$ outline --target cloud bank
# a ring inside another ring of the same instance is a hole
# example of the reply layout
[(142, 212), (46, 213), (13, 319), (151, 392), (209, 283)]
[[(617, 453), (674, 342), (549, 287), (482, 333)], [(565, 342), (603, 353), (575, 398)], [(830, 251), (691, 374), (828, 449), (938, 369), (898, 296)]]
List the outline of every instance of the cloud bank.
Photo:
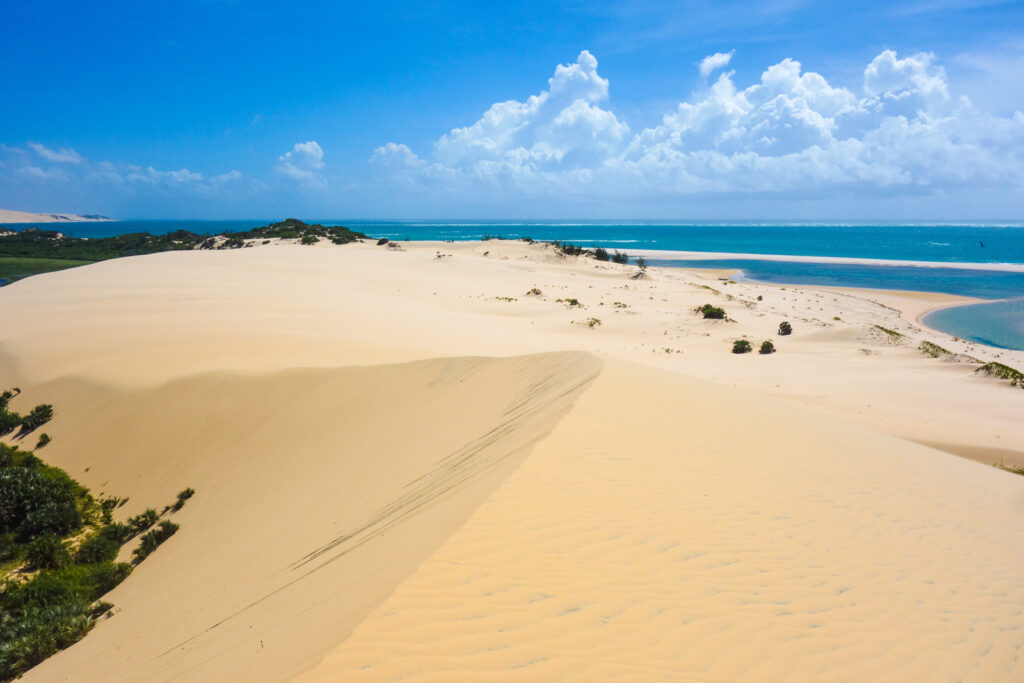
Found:
[[(903, 56), (885, 49), (864, 68), (862, 81), (853, 89), (833, 84), (789, 58), (766, 68), (758, 81), (741, 88), (735, 81), (735, 71), (727, 71), (661, 117), (661, 124), (634, 132), (608, 105), (609, 81), (598, 74), (598, 61), (589, 51), (582, 51), (574, 63), (557, 66), (546, 89), (522, 102), (513, 100), (493, 104), (477, 122), (442, 135), (425, 158), (403, 144), (392, 141), (376, 149), (371, 159), (388, 180), (436, 192), (496, 191), (505, 197), (544, 197), (562, 199), (642, 200), (648, 198), (716, 196), (721, 193), (764, 194), (797, 198), (855, 192), (859, 196), (919, 195), (974, 188), (1016, 190), (1024, 184), (1024, 112), (1003, 118), (975, 109), (966, 97), (951, 94), (944, 70), (930, 52)], [(697, 67), (704, 78), (730, 65), (733, 52), (709, 55)]]

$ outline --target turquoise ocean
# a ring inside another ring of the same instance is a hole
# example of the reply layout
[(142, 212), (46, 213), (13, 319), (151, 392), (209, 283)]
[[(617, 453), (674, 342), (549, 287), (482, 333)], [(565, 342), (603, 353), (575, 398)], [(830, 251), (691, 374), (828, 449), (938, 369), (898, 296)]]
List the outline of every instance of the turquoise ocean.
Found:
[[(476, 240), (492, 237), (562, 240), (589, 247), (598, 245), (608, 249), (706, 252), (749, 255), (700, 260), (649, 257), (650, 264), (659, 266), (733, 268), (739, 271), (737, 278), (762, 282), (937, 292), (987, 299), (994, 303), (956, 307), (935, 312), (925, 318), (927, 325), (959, 337), (1002, 348), (1024, 349), (1024, 223), (950, 224), (740, 223), (540, 221), (370, 221), (319, 218), (314, 222), (345, 225), (369, 235), (397, 240)], [(135, 232), (165, 233), (181, 229), (206, 234), (248, 229), (270, 223), (269, 219), (241, 220), (132, 220), (98, 223), (68, 223), (39, 225), (43, 229), (55, 229), (77, 237), (102, 237)], [(813, 256), (889, 261), (893, 264), (813, 263)], [(812, 257), (812, 261), (758, 260), (756, 255)], [(977, 268), (957, 268), (955, 264), (982, 264)], [(905, 265), (906, 261), (927, 262), (929, 266)], [(23, 230), (24, 224), (7, 226)]]

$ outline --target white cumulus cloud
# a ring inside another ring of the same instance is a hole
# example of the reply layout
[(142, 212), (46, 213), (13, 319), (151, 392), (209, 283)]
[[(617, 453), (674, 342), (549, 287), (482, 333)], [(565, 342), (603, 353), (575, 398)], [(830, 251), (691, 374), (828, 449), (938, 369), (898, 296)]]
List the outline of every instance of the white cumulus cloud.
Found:
[(276, 167), (277, 171), (295, 180), (311, 185), (320, 185), (324, 183), (321, 171), (324, 166), (323, 158), (324, 154), (322, 149), (316, 141), (308, 141), (295, 144), (292, 150), (279, 157)]
[[(595, 56), (584, 50), (574, 63), (558, 66), (546, 89), (522, 102), (513, 100), (493, 104), (475, 123), (455, 129), (437, 139), (430, 155), (421, 157), (404, 144), (391, 142), (375, 150), (373, 160), (384, 174), (405, 184), (457, 192), (476, 187), (500, 190), (502, 196), (621, 200), (657, 199), (724, 193), (772, 193), (815, 197), (853, 190), (887, 196), (969, 188), (1018, 188), (1024, 184), (1024, 116), (1000, 117), (975, 109), (966, 97), (952, 97), (944, 71), (930, 52), (901, 56), (887, 49), (866, 65), (861, 82), (848, 87), (834, 84), (790, 57), (766, 68), (757, 81), (741, 87), (730, 70), (664, 115), (659, 125), (635, 132), (608, 106), (609, 82), (598, 74)], [(702, 77), (729, 65), (733, 52), (710, 55), (698, 65)]]
[(733, 57), (735, 50), (725, 53), (715, 53), (704, 58), (699, 65), (699, 69), (701, 76), (706, 78), (712, 73), (728, 65)]

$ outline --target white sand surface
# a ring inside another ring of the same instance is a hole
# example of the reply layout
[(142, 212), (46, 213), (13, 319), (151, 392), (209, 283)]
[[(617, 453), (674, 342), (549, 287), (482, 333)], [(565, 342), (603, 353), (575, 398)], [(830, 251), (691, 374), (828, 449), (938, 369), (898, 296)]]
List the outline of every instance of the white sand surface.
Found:
[(106, 218), (88, 218), (77, 214), (55, 213), (37, 213), (0, 209), (0, 223), (42, 223), (65, 222), (91, 222), (111, 220)]
[[(544, 246), (494, 241), (463, 244), (292, 246), (168, 253), (117, 260), (30, 278), (0, 289), (0, 381), (23, 388), (19, 403), (54, 403), (53, 442), (41, 454), (98, 492), (132, 498), (119, 515), (161, 506), (187, 485), (198, 491), (178, 517), (182, 529), (107, 597), (117, 611), (79, 643), (32, 670), (25, 680), (233, 680), (442, 678), (776, 680), (780, 679), (1011, 680), (1021, 676), (1024, 479), (991, 467), (991, 458), (1024, 465), (1024, 391), (975, 373), (976, 364), (924, 357), (915, 347), (925, 339), (959, 354), (1024, 368), (1024, 354), (972, 345), (920, 327), (911, 306), (863, 292), (732, 283), (685, 271), (651, 268), (646, 279), (630, 279), (636, 268), (558, 256)], [(740, 337), (775, 340), (778, 353), (734, 355), (728, 349)], [(693, 309), (704, 302), (723, 306), (731, 321), (705, 321)], [(776, 336), (781, 320), (793, 322), (793, 336)]]

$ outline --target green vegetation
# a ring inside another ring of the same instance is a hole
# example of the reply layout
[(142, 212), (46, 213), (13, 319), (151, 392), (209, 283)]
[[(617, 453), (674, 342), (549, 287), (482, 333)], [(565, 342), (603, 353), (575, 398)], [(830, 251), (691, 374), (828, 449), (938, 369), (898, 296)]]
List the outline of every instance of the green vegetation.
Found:
[(789, 336), (792, 332), (792, 328), (791, 324), (787, 321), (783, 321), (779, 326), (778, 333), (781, 336)]
[(592, 317), (587, 319), (585, 323), (588, 327), (592, 329), (598, 326), (602, 325), (602, 321), (596, 317)]
[(29, 276), (55, 271), (88, 264), (92, 262), (88, 260), (80, 260), (45, 258), (0, 257), (0, 283), (10, 283)]
[(616, 263), (622, 265), (628, 264), (629, 258), (628, 253), (615, 250), (614, 254), (611, 256), (611, 260)]
[(922, 341), (919, 346), (918, 349), (921, 353), (932, 358), (939, 358), (952, 355), (950, 351), (933, 343), (926, 341)]
[(989, 362), (978, 368), (975, 372), (1010, 382), (1011, 386), (1024, 388), (1024, 374), (1020, 371), (1000, 363), (994, 362)]
[[(136, 535), (145, 532), (133, 553), (137, 565), (179, 529), (177, 525), (150, 509), (128, 520), (127, 525), (114, 522), (111, 513), (128, 499), (98, 499), (61, 469), (44, 464), (34, 453), (0, 443), (0, 681), (10, 681), (56, 652), (81, 639), (112, 606), (99, 599), (131, 574), (132, 565), (115, 562), (122, 545)], [(189, 487), (179, 493), (175, 502), (164, 511), (178, 511), (195, 492)], [(7, 405), (19, 393), (16, 389), (0, 393), (0, 408), (4, 414), (12, 414)], [(44, 405), (49, 411), (32, 411), (38, 416), (52, 417), (52, 407)]]
[(527, 296), (540, 296), (542, 295), (542, 291), (538, 288), (537, 287), (533, 287), (527, 292)]
[(880, 331), (887, 335), (887, 336), (891, 342), (898, 342), (904, 339), (904, 335), (896, 331), (876, 324), (874, 327)]
[(647, 260), (643, 257), (638, 257), (634, 260), (637, 266), (641, 272), (645, 272), (648, 268), (648, 264)]
[(725, 313), (724, 309), (708, 304), (704, 304), (696, 309), (696, 311), (702, 314), (704, 319), (725, 319)]
[(37, 450), (44, 447), (50, 443), (53, 439), (46, 433), (42, 433), (39, 437), (35, 448)]
[(566, 298), (564, 299), (560, 298), (555, 300), (558, 303), (565, 303), (569, 308), (576, 307), (581, 307), (582, 305), (580, 301), (576, 298)]
[(566, 256), (580, 256), (589, 253), (585, 248), (566, 242), (556, 240), (549, 243), (553, 246), (562, 254)]
[(596, 260), (606, 262), (610, 260), (610, 255), (608, 251), (601, 247), (597, 247), (594, 251), (594, 256)]
[(774, 344), (771, 340), (766, 340), (762, 342), (759, 351), (760, 354), (765, 355), (773, 353), (776, 351)]
[(17, 232), (0, 233), (0, 279), (9, 279), (120, 257), (179, 250), (206, 249), (231, 249), (244, 247), (250, 241), (266, 242), (271, 239), (295, 239), (304, 244), (314, 244), (322, 238), (339, 245), (367, 238), (364, 234), (339, 226), (311, 225), (297, 219), (288, 219), (284, 221), (244, 231), (208, 236), (181, 230), (164, 235), (152, 235), (148, 233), (135, 233), (105, 238), (77, 238), (66, 236), (56, 231), (30, 228)]
[(27, 434), (42, 426), (51, 420), (53, 416), (53, 409), (51, 405), (47, 404), (39, 404), (29, 414), (23, 417), (21, 423), (22, 433)]
[(749, 341), (742, 339), (733, 341), (732, 353), (737, 354), (741, 354), (748, 353), (752, 351), (752, 347)]
[(168, 538), (174, 534), (179, 529), (178, 525), (172, 522), (166, 520), (159, 523), (156, 529), (148, 532), (141, 537), (139, 546), (133, 552), (133, 563), (137, 565), (140, 563)]

